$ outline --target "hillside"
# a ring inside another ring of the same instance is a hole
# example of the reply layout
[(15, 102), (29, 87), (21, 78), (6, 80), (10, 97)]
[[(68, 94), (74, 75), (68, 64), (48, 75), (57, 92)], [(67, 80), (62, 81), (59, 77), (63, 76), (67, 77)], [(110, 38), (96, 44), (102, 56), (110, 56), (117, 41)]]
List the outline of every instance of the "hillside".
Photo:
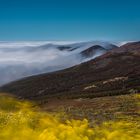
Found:
[(140, 91), (140, 42), (129, 43), (124, 45), (119, 48), (115, 49), (95, 59), (67, 69), (47, 74), (44, 74), (36, 76), (29, 77), (6, 85), (0, 88), (2, 92), (9, 92), (21, 98), (24, 98), (44, 101), (49, 98), (80, 98), (84, 98), (91, 97), (89, 98), (104, 96), (110, 96), (114, 95), (134, 93)]

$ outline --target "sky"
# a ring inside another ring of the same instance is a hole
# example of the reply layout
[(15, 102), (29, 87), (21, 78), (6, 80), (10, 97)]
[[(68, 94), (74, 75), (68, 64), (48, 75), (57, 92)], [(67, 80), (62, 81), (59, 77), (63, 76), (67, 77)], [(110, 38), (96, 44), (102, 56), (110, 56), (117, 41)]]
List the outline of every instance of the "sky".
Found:
[(41, 41), (45, 40), (52, 41), (50, 40), (57, 41), (77, 41), (98, 40), (129, 41), (140, 40), (140, 0), (0, 0), (0, 41)]

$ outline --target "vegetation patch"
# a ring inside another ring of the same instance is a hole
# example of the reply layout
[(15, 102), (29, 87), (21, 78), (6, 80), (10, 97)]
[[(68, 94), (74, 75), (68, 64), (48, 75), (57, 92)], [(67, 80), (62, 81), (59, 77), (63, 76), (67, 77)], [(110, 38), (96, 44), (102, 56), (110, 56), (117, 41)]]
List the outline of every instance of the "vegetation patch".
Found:
[[(135, 122), (130, 119), (123, 120), (105, 121), (97, 125), (98, 124), (93, 124), (85, 118), (81, 119), (71, 119), (66, 115), (62, 112), (54, 113), (48, 113), (43, 111), (39, 108), (34, 105), (36, 104), (32, 104), (28, 102), (23, 101), (19, 101), (13, 98), (6, 96), (0, 96), (0, 140), (55, 140), (119, 140), (117, 139), (126, 140), (139, 140), (140, 138), (140, 118), (136, 118), (138, 119)], [(139, 95), (135, 95), (136, 98), (139, 98)]]

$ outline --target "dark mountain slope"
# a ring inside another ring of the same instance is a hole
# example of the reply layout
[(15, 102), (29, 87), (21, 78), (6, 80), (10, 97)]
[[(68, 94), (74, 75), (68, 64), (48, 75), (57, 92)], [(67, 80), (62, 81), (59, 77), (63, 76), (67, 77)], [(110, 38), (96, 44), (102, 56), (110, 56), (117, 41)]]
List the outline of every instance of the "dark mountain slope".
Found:
[(85, 50), (80, 53), (83, 57), (88, 58), (89, 58), (96, 55), (98, 53), (103, 53), (107, 52), (107, 50), (101, 46), (97, 45), (93, 46)]
[(80, 52), (80, 54), (82, 57), (87, 59), (88, 58), (92, 58), (93, 57), (94, 58), (98, 56), (102, 56), (100, 55), (104, 54), (110, 50), (112, 50), (116, 48), (118, 48), (118, 46), (111, 44), (106, 45), (108, 46), (94, 45)]
[(56, 72), (29, 77), (6, 85), (0, 88), (2, 92), (9, 92), (23, 98), (38, 100), (44, 100), (47, 98), (68, 98), (91, 97), (95, 97), (113, 95), (132, 93), (140, 91), (140, 42), (136, 42), (134, 43), (130, 43), (113, 50), (95, 59), (85, 63), (76, 66), (71, 68)]

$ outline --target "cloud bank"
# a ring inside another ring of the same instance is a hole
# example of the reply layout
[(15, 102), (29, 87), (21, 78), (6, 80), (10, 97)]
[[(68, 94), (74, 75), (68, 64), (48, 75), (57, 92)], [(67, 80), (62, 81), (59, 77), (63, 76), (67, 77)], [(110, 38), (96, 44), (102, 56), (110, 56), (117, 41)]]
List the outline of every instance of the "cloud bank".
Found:
[[(104, 52), (99, 51), (91, 58), (83, 58), (80, 54), (80, 52), (96, 44), (97, 42), (83, 42), (79, 43), (71, 42), (67, 42), (63, 41), (59, 42), (55, 41), (51, 42), (45, 41), (35, 42), (31, 41), (29, 42), (0, 42), (0, 85), (25, 77), (37, 74), (55, 71), (58, 70), (70, 67), (83, 62), (94, 58), (104, 53)], [(97, 43), (101, 45), (107, 48), (108, 46), (108, 42), (107, 44), (103, 42), (99, 42)]]

